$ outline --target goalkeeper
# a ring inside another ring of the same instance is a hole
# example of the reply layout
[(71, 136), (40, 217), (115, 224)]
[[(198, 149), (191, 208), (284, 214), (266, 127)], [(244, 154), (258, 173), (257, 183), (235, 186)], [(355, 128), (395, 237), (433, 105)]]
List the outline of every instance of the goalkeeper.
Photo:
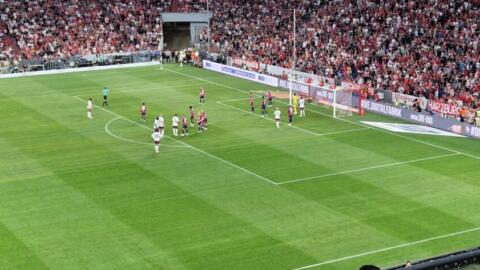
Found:
[(296, 93), (295, 94), (294, 92), (292, 101), (293, 111), (294, 115), (297, 115), (298, 114), (297, 110), (298, 106), (298, 97)]

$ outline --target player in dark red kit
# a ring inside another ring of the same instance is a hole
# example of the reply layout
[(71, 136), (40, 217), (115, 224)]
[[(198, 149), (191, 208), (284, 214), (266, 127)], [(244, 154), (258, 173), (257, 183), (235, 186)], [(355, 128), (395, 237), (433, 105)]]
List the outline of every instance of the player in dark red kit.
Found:
[(195, 117), (195, 113), (192, 106), (189, 106), (190, 122), (190, 126), (194, 127), (192, 126), (194, 126)]
[(262, 96), (261, 103), (261, 105), (262, 117), (266, 117), (267, 116), (266, 107), (266, 101), (264, 96)]
[(273, 95), (270, 89), (267, 93), (268, 101), (268, 106), (271, 107), (273, 106)]
[(293, 108), (294, 107), (290, 106), (288, 108), (288, 125), (291, 126), (293, 122), (293, 115), (294, 113)]
[(182, 126), (183, 130), (181, 136), (188, 136), (188, 121), (184, 114), (182, 117), (181, 123), (182, 121)]
[(202, 112), (203, 122), (203, 126), (204, 130), (207, 130), (208, 128), (208, 120), (206, 112), (202, 111), (201, 114)]
[(202, 88), (200, 88), (199, 97), (199, 103), (205, 103), (205, 99), (206, 95), (205, 90), (202, 86)]
[(254, 112), (254, 97), (252, 92), (250, 92), (250, 94), (249, 103), (251, 112)]
[(203, 115), (204, 114), (200, 113), (199, 112), (197, 120), (198, 126), (198, 132), (202, 132), (204, 128), (203, 125), (204, 117), (203, 119)]
[(144, 122), (146, 121), (147, 108), (145, 103), (142, 103), (142, 104), (140, 108), (141, 121)]

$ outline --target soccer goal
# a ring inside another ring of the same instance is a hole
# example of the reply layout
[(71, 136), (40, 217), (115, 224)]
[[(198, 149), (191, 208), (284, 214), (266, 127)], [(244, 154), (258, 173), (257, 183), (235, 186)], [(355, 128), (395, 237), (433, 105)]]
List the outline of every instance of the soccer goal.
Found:
[(293, 93), (298, 92), (303, 92), (303, 94), (308, 96), (309, 100), (313, 100), (323, 106), (329, 107), (332, 111), (332, 117), (343, 117), (350, 116), (354, 114), (359, 114), (362, 112), (361, 107), (361, 100), (360, 96), (354, 94), (352, 90), (340, 86), (326, 85), (322, 86), (318, 85), (318, 86), (304, 82), (291, 80), (291, 88)]

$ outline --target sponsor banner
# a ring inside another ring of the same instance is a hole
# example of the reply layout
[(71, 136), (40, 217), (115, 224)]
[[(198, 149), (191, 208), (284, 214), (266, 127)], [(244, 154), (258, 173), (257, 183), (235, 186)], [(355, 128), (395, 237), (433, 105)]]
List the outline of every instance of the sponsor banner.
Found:
[(316, 93), (316, 97), (333, 102), (334, 98), (334, 92), (330, 90), (330, 91), (323, 89), (319, 88), (315, 88), (317, 89)]
[[(309, 93), (309, 89), (310, 87), (308, 85), (302, 84), (296, 82), (292, 82), (292, 90), (296, 92), (300, 92), (308, 95)], [(284, 80), (279, 80), (279, 87), (286, 89), (290, 89), (290, 81)]]
[(465, 126), (465, 132), (467, 136), (473, 137), (480, 138), (480, 128), (475, 126), (472, 126), (468, 125), (470, 126)]
[(257, 71), (260, 69), (260, 65), (259, 63), (255, 61), (251, 61), (240, 58), (232, 58), (231, 61), (232, 61), (232, 65), (239, 67), (243, 67), (244, 65), (246, 66), (248, 70), (252, 70)]
[[(308, 83), (306, 82), (311, 81), (311, 85), (318, 86), (320, 83), (320, 79), (323, 79), (324, 82), (326, 87), (329, 87), (329, 83), (331, 79), (313, 74), (297, 71), (292, 70), (277, 66), (269, 65), (267, 63), (266, 68), (266, 72), (275, 76), (281, 77), (285, 74), (293, 74), (295, 79), (293, 80)], [(343, 87), (343, 82), (342, 85)]]
[(431, 100), (429, 102), (429, 106), (430, 110), (439, 113), (443, 113), (448, 115), (457, 116), (460, 110), (460, 107), (456, 105), (452, 104), (449, 104), (437, 101)]
[(426, 109), (428, 105), (428, 100), (424, 97), (419, 97), (396, 92), (392, 92), (392, 102), (395, 103), (405, 104), (411, 108), (417, 99), (420, 103), (420, 107), (423, 109)]
[(364, 109), (368, 111), (371, 111), (399, 118), (402, 118), (402, 110), (403, 109), (392, 106), (381, 103), (374, 102), (367, 100), (362, 100), (362, 109)]
[(47, 75), (56, 74), (69, 73), (80, 72), (91, 71), (104, 70), (124, 68), (149, 66), (156, 65), (160, 66), (158, 62), (145, 62), (141, 63), (121, 64), (114, 65), (100, 66), (88, 67), (72, 68), (52, 70), (42, 71), (35, 71), (19, 73), (5, 74), (0, 74), (0, 79), (5, 78), (10, 78), (23, 77), (34, 76)]
[(209, 61), (203, 59), (203, 68), (214, 71), (222, 73), (236, 77), (245, 79), (253, 81), (275, 87), (278, 87), (278, 79), (274, 77), (254, 72), (248, 71), (242, 69), (229, 66)]
[(463, 123), (456, 120), (457, 119), (444, 118), (439, 115), (432, 115), (425, 113), (421, 113), (415, 112), (407, 108), (400, 108), (390, 105), (375, 102), (368, 100), (362, 100), (362, 109), (368, 111), (398, 118), (406, 121), (413, 122), (439, 129), (461, 135), (473, 138), (480, 139), (480, 128), (467, 123)]

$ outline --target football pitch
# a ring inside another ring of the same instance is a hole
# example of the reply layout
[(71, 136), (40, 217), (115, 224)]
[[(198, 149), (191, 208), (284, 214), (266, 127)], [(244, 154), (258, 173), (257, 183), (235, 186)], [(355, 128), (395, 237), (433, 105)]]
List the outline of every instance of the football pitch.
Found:
[[(384, 267), (480, 245), (480, 143), (472, 139), (395, 133), (364, 125), (360, 121), (400, 122), (392, 118), (371, 114), (334, 119), (329, 108), (308, 104), (305, 118), (295, 117), (293, 126), (286, 126), (286, 101), (274, 100), (274, 106), (282, 109), (282, 125), (277, 129), (272, 118), (274, 108), (268, 108), (269, 117), (261, 118), (258, 96), (254, 113), (249, 112), (248, 91), (267, 91), (263, 85), (195, 68), (166, 65), (163, 71), (157, 66), (28, 77), (0, 80), (0, 269), (355, 269), (364, 264), (374, 264)], [(199, 134), (192, 126), (188, 137), (171, 137), (171, 117), (175, 113), (188, 116), (188, 105), (208, 113), (209, 129)], [(155, 154), (150, 136), (154, 117), (160, 114), (166, 117), (166, 137), (161, 140), (160, 154)], [(93, 121), (85, 117), (86, 101), (90, 96), (94, 101)], [(109, 108), (101, 108), (103, 86), (111, 90)], [(149, 109), (146, 123), (140, 122), (139, 107), (145, 101)], [(205, 105), (198, 103), (199, 87), (205, 87), (207, 96)]]

